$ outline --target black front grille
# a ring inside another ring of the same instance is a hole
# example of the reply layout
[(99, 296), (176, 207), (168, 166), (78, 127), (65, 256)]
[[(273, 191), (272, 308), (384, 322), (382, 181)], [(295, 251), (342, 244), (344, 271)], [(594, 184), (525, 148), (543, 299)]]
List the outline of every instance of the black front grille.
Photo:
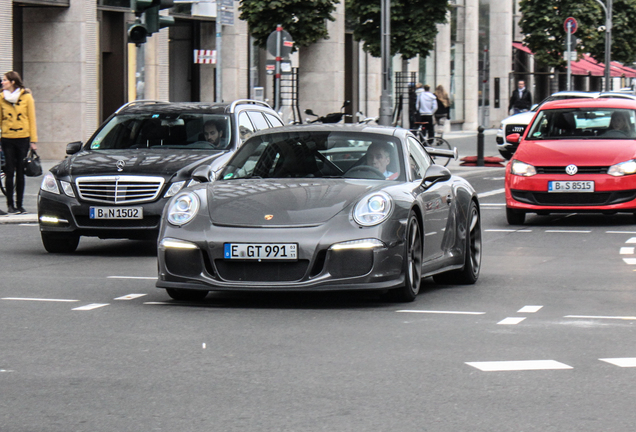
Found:
[[(607, 174), (609, 167), (607, 166), (577, 166), (578, 170), (576, 175), (601, 174)], [(565, 166), (545, 166), (543, 167), (535, 167), (537, 174), (566, 174)]]
[(301, 260), (294, 262), (268, 262), (246, 261), (235, 261), (216, 259), (215, 264), (218, 274), (222, 279), (230, 281), (253, 282), (282, 282), (297, 281), (303, 278), (307, 271), (309, 263), (309, 260)]
[(594, 206), (618, 204), (630, 201), (636, 199), (636, 190), (611, 192), (579, 193), (554, 193), (525, 191), (511, 190), (512, 198), (517, 201), (529, 204), (552, 206), (556, 205), (563, 206)]
[(519, 133), (521, 136), (524, 133), (527, 126), (526, 125), (522, 125), (508, 124), (505, 128), (505, 136), (515, 133)]

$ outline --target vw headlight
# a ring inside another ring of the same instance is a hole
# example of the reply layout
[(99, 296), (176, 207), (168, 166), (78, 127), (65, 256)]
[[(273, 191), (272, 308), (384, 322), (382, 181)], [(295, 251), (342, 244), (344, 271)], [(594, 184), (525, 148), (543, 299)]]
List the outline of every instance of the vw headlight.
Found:
[(178, 195), (169, 203), (169, 207), (167, 215), (168, 222), (174, 225), (180, 226), (186, 224), (192, 220), (196, 215), (200, 206), (200, 201), (198, 196), (193, 192), (185, 192), (179, 195)]
[(56, 194), (60, 194), (56, 178), (55, 177), (51, 172), (48, 172), (44, 177), (42, 181), (40, 189), (44, 191)]
[(389, 217), (392, 209), (392, 200), (390, 196), (383, 192), (378, 192), (367, 196), (358, 202), (353, 211), (353, 218), (360, 226), (373, 226), (381, 223)]
[(608, 174), (614, 176), (621, 176), (635, 174), (636, 172), (636, 160), (631, 160), (623, 162), (610, 166), (608, 170)]
[(529, 164), (519, 161), (515, 159), (511, 163), (510, 173), (514, 175), (524, 176), (527, 177), (532, 176), (537, 174), (535, 167)]

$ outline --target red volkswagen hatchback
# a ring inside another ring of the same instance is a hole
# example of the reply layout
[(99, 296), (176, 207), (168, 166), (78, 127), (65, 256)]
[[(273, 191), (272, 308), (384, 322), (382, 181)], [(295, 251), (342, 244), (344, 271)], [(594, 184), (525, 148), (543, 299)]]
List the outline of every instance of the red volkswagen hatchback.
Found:
[(542, 106), (523, 136), (512, 134), (505, 138), (510, 142), (520, 142), (518, 149), (506, 170), (505, 188), (506, 198), (506, 212), (508, 223), (514, 225), (524, 224), (526, 213), (547, 214), (561, 212), (591, 212), (611, 214), (618, 212), (636, 213), (636, 100), (602, 98), (596, 99), (553, 101)]

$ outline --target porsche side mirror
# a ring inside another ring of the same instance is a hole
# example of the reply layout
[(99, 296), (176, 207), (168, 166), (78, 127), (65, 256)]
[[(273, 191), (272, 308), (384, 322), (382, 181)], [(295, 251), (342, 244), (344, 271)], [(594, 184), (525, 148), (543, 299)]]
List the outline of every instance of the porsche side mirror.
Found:
[(435, 183), (442, 181), (448, 181), (451, 177), (451, 172), (447, 168), (440, 165), (433, 164), (427, 169), (422, 183), (430, 186)]
[(210, 178), (211, 168), (209, 165), (204, 165), (197, 167), (192, 174), (192, 178), (202, 183), (206, 183), (210, 182)]
[(77, 142), (72, 142), (67, 144), (66, 149), (66, 154), (68, 155), (72, 155), (79, 152), (80, 151), (82, 146), (82, 142), (80, 141), (75, 141)]
[(521, 136), (520, 134), (516, 133), (505, 136), (507, 137), (506, 138), (506, 141), (510, 143), (516, 144), (519, 143)]

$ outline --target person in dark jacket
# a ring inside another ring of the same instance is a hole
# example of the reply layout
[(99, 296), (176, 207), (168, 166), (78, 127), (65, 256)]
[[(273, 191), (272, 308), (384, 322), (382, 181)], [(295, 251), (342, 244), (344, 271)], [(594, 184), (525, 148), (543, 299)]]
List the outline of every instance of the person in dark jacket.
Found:
[(436, 88), (434, 93), (437, 99), (437, 110), (434, 115), (436, 125), (441, 133), (443, 133), (445, 123), (449, 116), (451, 102), (448, 93), (444, 89), (443, 85), (438, 85)]
[(532, 97), (530, 92), (526, 89), (524, 80), (520, 80), (518, 83), (518, 89), (514, 91), (511, 96), (509, 105), (508, 110), (513, 109), (513, 114), (516, 114), (530, 110), (532, 103)]

